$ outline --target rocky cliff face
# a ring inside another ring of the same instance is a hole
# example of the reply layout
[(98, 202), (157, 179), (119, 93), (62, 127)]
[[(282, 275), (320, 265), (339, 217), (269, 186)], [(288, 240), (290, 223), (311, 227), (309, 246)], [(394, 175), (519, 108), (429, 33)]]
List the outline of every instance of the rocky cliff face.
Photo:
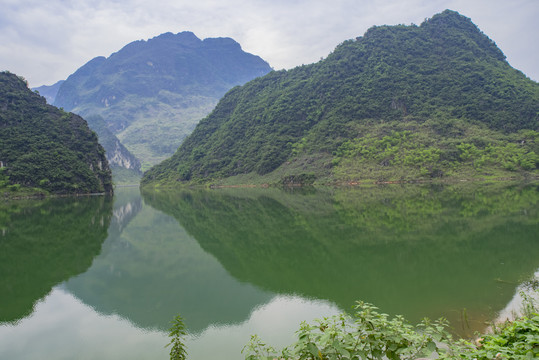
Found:
[(140, 163), (135, 157), (131, 156), (125, 152), (125, 147), (121, 144), (119, 140), (116, 140), (114, 150), (107, 152), (107, 158), (111, 166), (117, 166), (133, 170), (140, 172)]
[(141, 168), (140, 162), (121, 142), (107, 127), (103, 118), (95, 115), (87, 117), (88, 124), (97, 134), (99, 138), (99, 141), (105, 149), (107, 158), (111, 166), (119, 166), (138, 171), (140, 172)]

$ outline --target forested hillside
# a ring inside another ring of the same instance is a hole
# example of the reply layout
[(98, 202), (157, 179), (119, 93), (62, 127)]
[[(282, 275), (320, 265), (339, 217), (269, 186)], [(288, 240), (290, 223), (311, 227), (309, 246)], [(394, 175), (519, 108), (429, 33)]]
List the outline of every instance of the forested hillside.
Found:
[(112, 192), (111, 172), (102, 147), (98, 142), (96, 134), (88, 128), (87, 122), (79, 116), (65, 112), (46, 103), (45, 99), (29, 89), (24, 79), (8, 72), (1, 72), (0, 77), (0, 160), (2, 164), (0, 172), (0, 188), (2, 192), (6, 190), (14, 192), (23, 188), (36, 188), (55, 193), (91, 193)]
[(243, 51), (238, 43), (229, 38), (210, 38), (202, 40), (189, 31), (176, 34), (166, 33), (152, 39), (132, 42), (107, 58), (97, 57), (87, 63), (70, 76), (59, 88), (54, 105), (84, 116), (100, 115), (105, 121), (108, 128), (147, 168), (172, 155), (182, 141), (194, 128), (197, 122), (208, 114), (226, 92), (233, 87), (268, 73), (272, 68), (259, 57)]
[(293, 183), (409, 180), (443, 178), (522, 176), (537, 173), (539, 146), (539, 85), (508, 64), (501, 50), (467, 18), (453, 11), (447, 10), (428, 19), (419, 26), (375, 26), (356, 39), (343, 42), (325, 59), (317, 63), (285, 71), (274, 72), (229, 91), (211, 114), (200, 122), (191, 136), (186, 139), (174, 156), (148, 171), (143, 179), (144, 184), (189, 182), (240, 183), (272, 182)]
[[(120, 141), (108, 128), (106, 123), (102, 117), (98, 115), (92, 115), (85, 118), (91, 130), (95, 131), (98, 136), (98, 140), (105, 150), (108, 162), (112, 172), (115, 184), (129, 184), (138, 183), (142, 175), (140, 160), (135, 157)], [(62, 80), (50, 86), (42, 86), (31, 89), (35, 91), (45, 98), (48, 104), (53, 104), (60, 86), (65, 81)]]

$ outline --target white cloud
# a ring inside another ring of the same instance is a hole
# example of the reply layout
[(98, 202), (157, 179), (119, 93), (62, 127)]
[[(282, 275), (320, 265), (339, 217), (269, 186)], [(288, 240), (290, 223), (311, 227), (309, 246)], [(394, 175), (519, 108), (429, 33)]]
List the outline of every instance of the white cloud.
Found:
[(421, 23), (424, 19), (448, 8), (455, 10), (468, 17), (493, 39), (507, 56), (510, 63), (534, 79), (539, 79), (539, 50), (535, 45), (539, 24), (536, 20), (539, 15), (539, 3), (535, 0), (524, 0), (509, 2), (502, 0), (411, 0), (407, 1), (387, 0), (309, 0), (288, 1), (280, 0), (200, 0), (193, 2), (166, 0), (150, 2), (139, 0), (106, 1), (102, 0), (49, 0), (45, 2), (38, 0), (0, 0), (3, 4), (0, 19), (0, 67), (26, 77), (32, 86), (52, 83), (66, 77), (95, 56), (108, 56), (131, 41), (150, 38), (165, 32), (193, 31), (198, 37), (233, 37), (247, 51), (263, 57), (276, 69), (287, 68), (314, 62), (328, 55), (341, 41), (360, 36), (372, 25)]

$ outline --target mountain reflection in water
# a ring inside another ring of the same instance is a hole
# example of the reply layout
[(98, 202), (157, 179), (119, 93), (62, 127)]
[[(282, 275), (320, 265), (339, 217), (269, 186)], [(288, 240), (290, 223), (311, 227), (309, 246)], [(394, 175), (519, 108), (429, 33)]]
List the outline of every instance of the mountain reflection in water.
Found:
[[(106, 197), (57, 199), (12, 205), (0, 209), (1, 230), (0, 241), (0, 316), (0, 358), (25, 359), (32, 355), (30, 348), (49, 358), (74, 358), (76, 349), (88, 349), (88, 358), (117, 358), (118, 354), (128, 354), (134, 359), (144, 358), (132, 343), (146, 344), (154, 350), (167, 344), (166, 333), (174, 316), (181, 313), (191, 335), (188, 341), (190, 359), (207, 358), (213, 346), (222, 346), (223, 358), (236, 358), (251, 334), (259, 333), (266, 342), (280, 346), (290, 343), (300, 321), (350, 310), (357, 299), (371, 302), (387, 314), (401, 314), (414, 323), (425, 317), (448, 317), (457, 333), (466, 335), (480, 329), (511, 301), (519, 284), (528, 279), (539, 267), (539, 204), (538, 186), (496, 184), (428, 185), (281, 190), (277, 189), (238, 189), (145, 191), (142, 196), (137, 188), (117, 188), (113, 203)], [(74, 346), (61, 348), (54, 347), (66, 333)], [(99, 350), (102, 343), (115, 349)]]
[(458, 328), (464, 310), (473, 329), (482, 329), (485, 321), (491, 319), (512, 297), (516, 286), (539, 267), (539, 246), (536, 235), (539, 231), (537, 186), (507, 186), (503, 184), (482, 185), (474, 184), (457, 186), (408, 185), (364, 188), (286, 191), (275, 189), (229, 189), (169, 192), (144, 192), (144, 199), (148, 204), (175, 217), (184, 229), (193, 236), (204, 250), (211, 254), (237, 279), (273, 293), (298, 295), (309, 298), (324, 299), (336, 304), (344, 311), (350, 310), (356, 300), (370, 301), (389, 314), (402, 314), (411, 321), (415, 322), (426, 316), (433, 318), (445, 316)]

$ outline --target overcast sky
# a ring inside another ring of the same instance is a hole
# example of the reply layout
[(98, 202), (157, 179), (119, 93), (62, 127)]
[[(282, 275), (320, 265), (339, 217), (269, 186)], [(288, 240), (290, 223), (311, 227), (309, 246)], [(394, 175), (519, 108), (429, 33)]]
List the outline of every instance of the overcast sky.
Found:
[(312, 63), (327, 55), (342, 41), (360, 36), (372, 25), (419, 24), (425, 19), (446, 9), (452, 9), (468, 17), (502, 49), (511, 65), (535, 80), (539, 81), (539, 0), (282, 0), (34, 0), (0, 0), (0, 70), (7, 70), (25, 77), (32, 87), (47, 85), (66, 78), (77, 69), (96, 56), (109, 56), (131, 41), (151, 38), (165, 32), (193, 31), (201, 40), (208, 37), (230, 37), (239, 42), (245, 51), (261, 56), (275, 69), (288, 69), (299, 65)]

